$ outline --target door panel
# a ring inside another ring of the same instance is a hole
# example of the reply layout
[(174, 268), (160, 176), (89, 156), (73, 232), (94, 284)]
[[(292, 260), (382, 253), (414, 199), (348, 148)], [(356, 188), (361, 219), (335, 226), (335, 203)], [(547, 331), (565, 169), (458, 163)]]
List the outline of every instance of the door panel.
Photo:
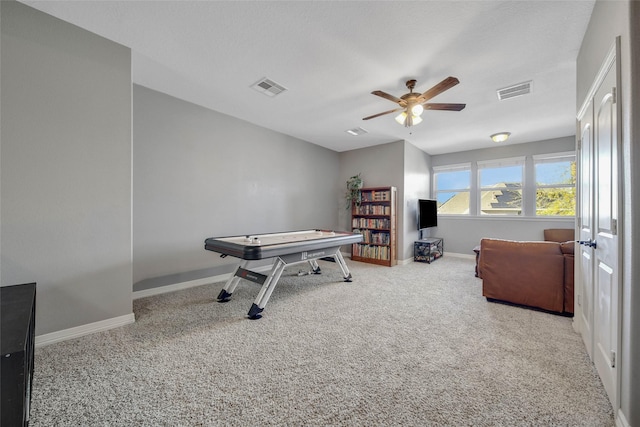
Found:
[(587, 351), (590, 357), (593, 358), (593, 333), (592, 329), (593, 321), (593, 281), (592, 277), (593, 269), (591, 255), (590, 251), (580, 249), (580, 274), (582, 278), (578, 296), (578, 300), (580, 307), (579, 314), (581, 323), (580, 328)]
[[(579, 222), (579, 241), (592, 241), (593, 235), (593, 184), (594, 180), (593, 165), (594, 156), (592, 139), (593, 131), (593, 104), (589, 103), (588, 107), (580, 119), (579, 176), (578, 208)], [(593, 285), (593, 277), (592, 248), (585, 245), (579, 245), (576, 260), (578, 264), (576, 271), (578, 276), (575, 282), (575, 297), (577, 329), (582, 335), (589, 356), (593, 358), (593, 302), (594, 298)]]
[(612, 190), (614, 192), (612, 175), (613, 147), (612, 148), (613, 134), (612, 136), (615, 110), (612, 92), (605, 92), (596, 112), (596, 134), (598, 179), (597, 186), (598, 191), (597, 196), (598, 203), (597, 208), (598, 230), (604, 232), (611, 231), (612, 209)]
[(617, 232), (618, 170), (617, 163), (618, 151), (617, 108), (615, 96), (616, 78), (615, 67), (611, 67), (594, 96), (594, 114), (595, 182), (595, 199), (594, 222), (597, 226), (595, 239), (598, 245), (593, 249), (593, 264), (597, 270), (594, 276), (594, 290), (597, 297), (593, 315), (593, 330), (594, 346), (593, 359), (604, 386), (612, 402), (616, 402), (617, 382), (617, 373), (615, 365), (615, 355), (617, 350), (618, 310), (618, 243)]
[[(609, 324), (611, 321), (611, 306), (612, 308), (611, 296), (613, 292), (613, 280), (614, 278), (613, 271), (607, 264), (600, 264), (598, 267), (598, 278), (597, 280), (599, 293), (598, 294), (596, 311), (601, 319), (605, 319)], [(606, 328), (596, 328), (598, 334), (595, 338), (596, 346), (599, 353), (596, 357), (601, 357), (609, 367), (611, 364), (611, 351), (614, 340), (610, 330)]]

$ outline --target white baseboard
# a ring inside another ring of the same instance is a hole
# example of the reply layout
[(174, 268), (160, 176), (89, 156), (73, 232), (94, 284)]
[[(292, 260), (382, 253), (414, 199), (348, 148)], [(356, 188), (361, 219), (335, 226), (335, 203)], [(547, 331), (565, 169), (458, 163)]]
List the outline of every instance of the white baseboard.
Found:
[(63, 341), (111, 329), (133, 323), (135, 322), (135, 317), (133, 313), (121, 316), (75, 327), (46, 334), (39, 335), (35, 337), (35, 347), (41, 347)]
[(631, 427), (623, 413), (619, 408), (618, 410), (615, 419), (616, 427)]
[[(117, 317), (75, 327), (42, 335), (35, 336), (35, 344), (36, 348), (64, 341), (130, 324), (135, 322), (135, 315), (133, 313), (126, 315)], [(132, 294), (132, 298), (134, 299), (171, 292), (182, 289), (216, 282), (226, 280), (231, 274), (221, 275), (185, 282), (134, 292)]]
[(225, 274), (178, 283), (170, 285), (163, 286), (132, 292), (132, 299), (137, 299), (171, 292), (212, 283), (223, 281), (225, 281), (230, 277), (232, 273)]
[[(234, 272), (199, 279), (153, 288), (132, 292), (132, 299), (137, 299), (167, 293), (189, 288), (219, 282), (226, 282)], [(272, 266), (270, 265), (262, 265), (264, 266), (252, 267), (251, 270), (257, 272), (265, 272), (271, 270)]]

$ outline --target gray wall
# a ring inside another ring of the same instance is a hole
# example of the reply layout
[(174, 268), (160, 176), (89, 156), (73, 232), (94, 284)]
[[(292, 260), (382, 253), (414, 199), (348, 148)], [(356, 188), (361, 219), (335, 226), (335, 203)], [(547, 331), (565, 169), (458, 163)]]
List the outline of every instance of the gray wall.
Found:
[(404, 140), (391, 143), (343, 152), (339, 154), (340, 164), (339, 181), (340, 185), (341, 207), (339, 214), (339, 227), (344, 230), (351, 230), (350, 210), (346, 209), (346, 202), (344, 196), (346, 192), (346, 182), (348, 178), (359, 173), (363, 179), (365, 187), (378, 187), (393, 186), (398, 189), (397, 198), (398, 207), (397, 211), (398, 257), (402, 256), (399, 249), (403, 247), (402, 239), (404, 223), (403, 219), (404, 211), (402, 202), (404, 183)]
[[(485, 149), (431, 156), (405, 141), (400, 141), (383, 145), (348, 151), (340, 153), (340, 180), (344, 184), (349, 177), (360, 172), (366, 187), (385, 186), (392, 185), (398, 187), (398, 262), (407, 262), (413, 259), (413, 243), (419, 236), (416, 226), (416, 199), (432, 197), (431, 186), (431, 168), (436, 166), (510, 157), (575, 151), (575, 136), (568, 136), (563, 138)], [(488, 237), (518, 240), (542, 240), (544, 228), (574, 228), (574, 218), (545, 219), (541, 218), (496, 218), (460, 216), (440, 216), (437, 227), (424, 231), (424, 236), (440, 237), (444, 239), (445, 252), (462, 254), (473, 256), (473, 249), (483, 237)], [(340, 216), (340, 228), (350, 229), (349, 210), (343, 209)]]
[(318, 228), (336, 229), (338, 205), (342, 205), (336, 196), (339, 192), (337, 182), (339, 162), (338, 153), (169, 96), (134, 84), (133, 95), (133, 116), (134, 120), (133, 147), (133, 269), (134, 291), (211, 276), (228, 272), (237, 261), (231, 258), (221, 259), (218, 254), (203, 249), (204, 238), (213, 237)]
[[(553, 219), (520, 217), (516, 218), (502, 217), (464, 216), (439, 216), (438, 226), (430, 231), (435, 235), (444, 239), (445, 252), (451, 252), (460, 254), (473, 255), (473, 248), (478, 245), (482, 237), (516, 240), (543, 240), (543, 230), (547, 228), (574, 228), (575, 224), (574, 218), (563, 218)], [(450, 165), (476, 161), (532, 155), (575, 151), (575, 136), (571, 136), (562, 138), (477, 150), (432, 156), (432, 166)]]
[[(351, 176), (361, 172), (365, 187), (393, 186), (397, 187), (397, 228), (397, 258), (400, 263), (411, 261), (413, 257), (413, 242), (418, 238), (419, 234), (416, 228), (416, 209), (417, 199), (429, 197), (430, 190), (430, 156), (406, 141), (398, 141), (392, 143), (348, 151), (340, 153), (340, 180), (342, 184), (342, 196), (346, 190), (346, 180)], [(351, 227), (349, 210), (343, 208), (340, 214), (340, 227), (347, 230)], [(341, 206), (345, 206), (343, 198)]]
[(34, 281), (38, 283), (36, 329), (38, 335), (132, 314), (131, 197), (131, 74), (130, 50), (126, 48), (16, 2), (2, 1), (1, 76), (1, 162), (0, 166), (1, 234), (1, 282), (2, 286)]
[[(414, 252), (414, 241), (420, 238), (420, 233), (417, 229), (417, 200), (431, 198), (431, 156), (406, 141), (404, 156), (404, 211), (403, 216), (404, 228), (403, 232), (402, 245), (399, 249), (399, 258), (405, 262), (413, 261)], [(431, 236), (431, 229), (423, 230), (423, 237), (427, 237)]]
[(640, 162), (640, 151), (637, 138), (640, 133), (640, 53), (640, 6), (638, 2), (625, 0), (613, 2), (597, 0), (595, 7), (577, 59), (577, 109), (581, 107), (601, 65), (614, 41), (617, 36), (621, 37), (620, 101), (622, 105), (622, 115), (621, 119), (622, 133), (623, 204), (621, 222), (623, 245), (621, 264), (622, 288), (621, 333), (622, 353), (620, 359), (620, 412), (631, 427), (640, 425), (640, 330), (640, 291), (638, 287), (640, 280), (640, 249), (633, 247), (639, 243), (640, 215), (635, 215), (640, 207), (640, 180), (637, 166)]

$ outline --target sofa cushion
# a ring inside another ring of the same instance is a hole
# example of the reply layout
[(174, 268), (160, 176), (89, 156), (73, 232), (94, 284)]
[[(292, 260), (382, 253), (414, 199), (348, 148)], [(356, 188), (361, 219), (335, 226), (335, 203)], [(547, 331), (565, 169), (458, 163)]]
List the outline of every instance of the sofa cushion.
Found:
[(575, 234), (574, 229), (543, 229), (544, 240), (547, 241), (562, 243), (563, 242), (575, 240)]

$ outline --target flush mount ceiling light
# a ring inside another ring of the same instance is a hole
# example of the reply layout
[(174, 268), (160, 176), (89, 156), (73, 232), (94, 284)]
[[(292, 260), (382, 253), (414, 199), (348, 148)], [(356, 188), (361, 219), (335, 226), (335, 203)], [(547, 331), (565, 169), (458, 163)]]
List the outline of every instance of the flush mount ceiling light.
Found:
[(493, 141), (497, 143), (506, 141), (510, 136), (512, 134), (509, 132), (500, 132), (498, 133), (492, 134), (490, 137)]

